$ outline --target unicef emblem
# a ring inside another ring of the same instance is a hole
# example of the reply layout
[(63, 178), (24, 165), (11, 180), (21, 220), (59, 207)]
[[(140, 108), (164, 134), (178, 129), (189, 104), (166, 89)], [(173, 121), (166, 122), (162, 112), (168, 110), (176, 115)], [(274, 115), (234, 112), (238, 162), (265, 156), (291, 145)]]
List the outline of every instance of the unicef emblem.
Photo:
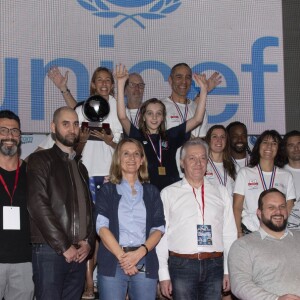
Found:
[[(169, 14), (173, 12), (178, 9), (181, 4), (181, 0), (77, 0), (78, 3), (85, 9), (91, 12), (94, 16), (105, 18), (118, 18), (117, 23), (113, 26), (116, 28), (118, 27), (126, 21), (131, 20), (144, 29), (145, 27), (141, 20), (160, 19), (165, 18)], [(127, 9), (133, 10), (139, 8), (139, 12), (127, 13)], [(121, 9), (126, 8), (126, 13)], [(144, 12), (140, 12), (141, 9), (144, 9)]]

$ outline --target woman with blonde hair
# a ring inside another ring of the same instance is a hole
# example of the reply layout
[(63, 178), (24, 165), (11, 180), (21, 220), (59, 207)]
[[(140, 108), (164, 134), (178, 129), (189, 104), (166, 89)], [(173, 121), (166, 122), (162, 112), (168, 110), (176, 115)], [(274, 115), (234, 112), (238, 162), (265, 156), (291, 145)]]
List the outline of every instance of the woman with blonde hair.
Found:
[(97, 195), (96, 202), (96, 229), (101, 241), (98, 252), (98, 287), (100, 300), (125, 299), (127, 290), (131, 300), (154, 300), (156, 295), (156, 288), (158, 277), (158, 261), (155, 248), (164, 232), (165, 223), (162, 203), (158, 189), (148, 182), (147, 161), (143, 147), (139, 142), (133, 139), (123, 139), (117, 146), (114, 153), (110, 170), (110, 182), (104, 184)]

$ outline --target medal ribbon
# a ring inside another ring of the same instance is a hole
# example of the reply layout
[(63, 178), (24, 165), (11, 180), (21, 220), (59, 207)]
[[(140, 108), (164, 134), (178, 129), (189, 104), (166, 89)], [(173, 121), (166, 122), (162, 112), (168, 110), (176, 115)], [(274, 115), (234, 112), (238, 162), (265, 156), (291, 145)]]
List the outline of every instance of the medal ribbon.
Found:
[(193, 192), (195, 199), (195, 200), (197, 203), (199, 207), (200, 213), (201, 211), (202, 216), (203, 226), (204, 224), (204, 215), (205, 207), (204, 192), (204, 184), (203, 182), (201, 189), (202, 205), (202, 210), (201, 210), (201, 206), (197, 199), (197, 197), (194, 187), (193, 188)]
[(219, 180), (220, 184), (226, 187), (227, 179), (227, 173), (224, 167), (224, 183), (221, 176), (218, 170), (217, 169), (217, 168), (211, 158), (209, 157), (208, 159), (214, 171), (217, 176), (218, 180)]
[(20, 163), (18, 158), (18, 163), (15, 176), (14, 189), (13, 187), (12, 195), (10, 192), (4, 179), (0, 173), (0, 180), (5, 190), (10, 198), (11, 202), (11, 206), (12, 206), (13, 198), (15, 191), (16, 190), (19, 178), (19, 173)]
[(140, 113), (140, 107), (137, 111), (136, 115), (133, 121), (131, 114), (132, 113), (129, 113), (131, 121), (132, 124), (137, 128), (138, 128), (138, 124)]
[(161, 167), (162, 165), (162, 147), (161, 136), (159, 136), (159, 155), (157, 152), (155, 147), (149, 134), (147, 134), (148, 137), (153, 149), (160, 164)]
[(178, 105), (171, 97), (170, 95), (170, 98), (173, 102), (178, 113), (181, 120), (181, 123), (185, 122), (187, 118), (188, 112), (188, 107), (187, 102), (186, 100), (185, 109), (184, 116), (182, 113)]
[[(259, 164), (258, 163), (257, 167), (260, 177), (264, 190), (267, 190), (267, 188), (263, 173), (261, 168)], [(277, 170), (276, 166), (273, 166), (273, 168), (270, 181), (269, 188), (269, 189), (273, 187), (276, 174), (276, 168)]]

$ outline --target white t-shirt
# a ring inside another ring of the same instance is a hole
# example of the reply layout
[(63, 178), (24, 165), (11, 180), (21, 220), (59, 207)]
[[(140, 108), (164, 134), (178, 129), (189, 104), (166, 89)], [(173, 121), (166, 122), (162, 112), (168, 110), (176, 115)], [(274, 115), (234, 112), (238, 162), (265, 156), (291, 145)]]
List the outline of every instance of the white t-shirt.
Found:
[(288, 219), (288, 228), (291, 229), (300, 230), (300, 169), (291, 168), (288, 164), (284, 166), (284, 169), (288, 171), (292, 174), (295, 188), (296, 192), (296, 201)]
[[(177, 107), (175, 105), (173, 101), (169, 98), (166, 98), (162, 100), (162, 101), (166, 107), (166, 125), (167, 129), (172, 128), (179, 125), (183, 123), (183, 121), (181, 118), (180, 114), (177, 109), (178, 106), (180, 110), (183, 117), (185, 113), (185, 109), (186, 105), (181, 103), (176, 103)], [(196, 137), (205, 137), (207, 132), (207, 126), (208, 120), (207, 113), (205, 112), (202, 124), (200, 125), (191, 132), (192, 135)], [(186, 121), (187, 120), (193, 117), (195, 113), (197, 105), (194, 101), (189, 100), (187, 106), (188, 110), (187, 115)]]
[[(242, 215), (242, 222), (250, 231), (254, 231), (258, 230), (259, 226), (259, 221), (256, 215), (256, 211), (258, 207), (258, 200), (259, 196), (264, 190), (262, 182), (259, 173), (258, 168), (255, 166), (254, 168), (246, 167), (243, 168), (238, 172), (234, 188), (234, 193), (244, 196), (244, 201)], [(286, 195), (286, 200), (291, 200), (296, 198), (295, 190), (292, 175), (287, 171), (281, 168), (276, 168), (276, 170), (273, 187), (277, 189)], [(262, 171), (267, 188), (269, 189), (272, 172), (263, 172)]]
[[(97, 176), (104, 176), (108, 175), (114, 150), (111, 146), (107, 145), (105, 142), (101, 141), (88, 140), (83, 150), (82, 155), (82, 160), (88, 171), (90, 177)], [(114, 136), (114, 142), (118, 143), (121, 137), (122, 131), (122, 127), (117, 117), (116, 100), (113, 96), (109, 96), (110, 113), (104, 122), (110, 124), (110, 128)], [(89, 122), (84, 117), (82, 111), (82, 106), (80, 106), (75, 109), (78, 115), (80, 126), (82, 122)]]
[(216, 172), (214, 169), (210, 162), (211, 161), (208, 161), (206, 174), (205, 175), (206, 179), (208, 179), (212, 184), (216, 185), (220, 185), (224, 186), (224, 177), (226, 177), (226, 182), (225, 186), (227, 190), (230, 197), (232, 203), (233, 192), (234, 186), (234, 182), (233, 178), (228, 175), (228, 172), (226, 176), (225, 176), (223, 164), (223, 162), (214, 162), (214, 165), (216, 169)]
[(139, 109), (132, 109), (126, 108), (126, 112), (127, 116), (132, 124), (134, 124), (138, 129), (139, 115)]
[[(177, 109), (178, 106), (180, 110), (183, 117), (185, 114), (186, 105), (181, 103), (177, 103), (177, 108), (172, 100), (168, 97), (162, 100), (166, 108), (166, 129), (170, 129), (183, 123), (181, 116)], [(190, 133), (195, 137), (205, 137), (207, 132), (208, 120), (207, 113), (205, 112), (202, 124), (196, 128)], [(194, 116), (197, 106), (197, 105), (194, 101), (188, 100), (187, 110), (187, 114), (186, 121)], [(179, 175), (182, 179), (183, 175), (181, 171), (180, 162), (180, 147), (176, 153), (176, 160), (177, 166), (179, 173)]]

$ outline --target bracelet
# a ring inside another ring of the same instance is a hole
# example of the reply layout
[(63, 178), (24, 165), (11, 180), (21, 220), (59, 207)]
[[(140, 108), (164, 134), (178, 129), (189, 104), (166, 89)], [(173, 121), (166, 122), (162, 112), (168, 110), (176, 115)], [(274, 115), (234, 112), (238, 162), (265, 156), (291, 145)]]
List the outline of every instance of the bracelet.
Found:
[(61, 92), (62, 94), (66, 94), (70, 93), (70, 91), (67, 87), (66, 91), (62, 91), (61, 89)]
[(144, 247), (146, 251), (146, 255), (145, 256), (147, 255), (149, 251), (147, 246), (145, 244), (141, 244), (141, 247)]

